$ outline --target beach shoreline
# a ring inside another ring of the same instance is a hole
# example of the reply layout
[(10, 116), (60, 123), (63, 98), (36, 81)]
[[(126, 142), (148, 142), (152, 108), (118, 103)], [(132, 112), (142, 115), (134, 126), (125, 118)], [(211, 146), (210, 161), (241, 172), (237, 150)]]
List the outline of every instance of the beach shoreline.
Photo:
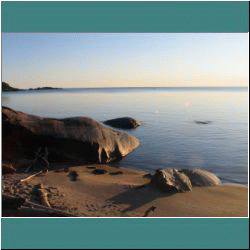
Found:
[[(27, 178), (32, 173), (18, 173), (2, 175), (2, 194), (22, 197), (27, 200), (31, 199), (32, 191), (35, 185), (42, 184), (48, 195), (48, 200), (51, 208), (67, 213), (68, 216), (77, 217), (248, 217), (248, 186), (244, 185), (225, 183), (219, 186), (205, 187), (193, 187), (192, 191), (183, 193), (163, 192), (159, 190), (150, 183), (150, 175), (146, 172), (124, 167), (120, 167), (103, 164), (81, 165), (68, 166), (66, 163), (52, 163), (49, 172), (37, 175), (26, 182), (20, 183), (20, 180)], [(20, 213), (20, 211), (15, 213), (9, 213), (3, 212), (3, 217), (14, 216), (32, 216), (32, 213)], [(76, 178), (73, 182), (70, 173), (78, 173)]]

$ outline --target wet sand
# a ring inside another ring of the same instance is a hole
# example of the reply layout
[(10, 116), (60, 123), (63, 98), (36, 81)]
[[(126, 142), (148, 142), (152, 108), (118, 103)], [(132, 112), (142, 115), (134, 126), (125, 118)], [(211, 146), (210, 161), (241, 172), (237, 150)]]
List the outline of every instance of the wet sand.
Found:
[[(160, 191), (150, 183), (150, 179), (144, 171), (137, 171), (125, 168), (118, 168), (105, 165), (94, 165), (82, 166), (78, 165), (64, 170), (62, 165), (58, 170), (51, 170), (46, 174), (42, 174), (29, 180), (26, 183), (16, 184), (20, 180), (32, 174), (11, 174), (2, 176), (2, 189), (4, 194), (21, 196), (27, 200), (31, 200), (31, 194), (33, 187), (37, 184), (43, 184), (48, 195), (48, 200), (52, 208), (65, 212), (72, 216), (89, 217), (248, 217), (248, 190), (247, 186), (233, 185), (224, 185), (213, 187), (193, 187), (192, 192), (178, 193), (165, 193)], [(70, 180), (69, 173), (75, 171), (78, 175), (75, 181)], [(20, 213), (15, 215), (6, 213), (2, 216), (26, 216)]]

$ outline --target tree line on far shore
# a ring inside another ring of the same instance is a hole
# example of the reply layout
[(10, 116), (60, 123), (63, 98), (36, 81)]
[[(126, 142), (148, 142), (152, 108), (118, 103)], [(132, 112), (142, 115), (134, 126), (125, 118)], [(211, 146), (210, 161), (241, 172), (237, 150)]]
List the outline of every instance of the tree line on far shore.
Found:
[(2, 82), (2, 91), (18, 91), (19, 89), (11, 87), (8, 83), (4, 82)]
[(55, 89), (59, 89), (61, 88), (47, 87), (42, 87), (34, 88), (24, 89), (14, 88), (10, 86), (11, 85), (5, 82), (2, 82), (2, 91), (14, 91), (29, 90), (44, 90), (49, 89), (47, 90)]

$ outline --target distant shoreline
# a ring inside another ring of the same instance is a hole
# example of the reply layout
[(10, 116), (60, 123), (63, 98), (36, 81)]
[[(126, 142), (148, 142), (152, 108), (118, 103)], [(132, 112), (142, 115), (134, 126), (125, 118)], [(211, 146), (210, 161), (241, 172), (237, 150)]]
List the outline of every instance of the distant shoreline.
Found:
[(171, 87), (173, 86), (167, 87), (162, 86), (160, 87), (149, 87), (145, 86), (139, 87), (92, 87), (67, 87), (63, 88), (55, 87), (41, 87), (24, 89), (14, 88), (7, 84), (8, 86), (7, 87), (3, 85), (4, 81), (2, 84), (2, 92), (6, 92), (27, 91), (54, 90), (81, 90), (79, 89), (86, 90), (134, 90), (138, 89), (145, 90), (184, 90), (182, 91), (189, 90), (248, 90), (248, 86), (217, 86), (205, 86), (177, 87)]
[(63, 88), (49, 87), (40, 87), (36, 88), (30, 88), (26, 90), (55, 90), (53, 89), (58, 90)]
[(58, 90), (63, 88), (49, 87), (42, 87), (34, 88), (24, 89), (14, 88), (12, 87), (8, 84), (4, 82), (2, 82), (2, 92), (6, 92), (15, 91), (13, 92), (20, 91), (28, 91), (39, 90), (37, 91), (42, 90)]
[(140, 87), (66, 87), (62, 89), (184, 89), (182, 90), (189, 89), (248, 89), (248, 86), (217, 86), (199, 86), (181, 87), (161, 86), (153, 87), (147, 86), (144, 86)]

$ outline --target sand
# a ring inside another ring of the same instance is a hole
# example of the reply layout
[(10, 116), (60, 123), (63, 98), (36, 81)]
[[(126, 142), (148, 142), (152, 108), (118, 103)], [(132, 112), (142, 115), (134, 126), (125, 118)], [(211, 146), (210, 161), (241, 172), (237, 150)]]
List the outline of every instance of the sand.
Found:
[[(58, 170), (51, 170), (46, 174), (42, 174), (29, 180), (26, 183), (18, 184), (19, 180), (32, 174), (10, 174), (2, 176), (2, 186), (3, 194), (21, 196), (27, 200), (31, 200), (31, 193), (34, 186), (39, 183), (43, 184), (48, 195), (48, 200), (52, 208), (66, 212), (69, 216), (92, 217), (248, 217), (248, 187), (237, 185), (222, 185), (214, 187), (194, 187), (191, 192), (179, 193), (165, 193), (160, 191), (155, 187), (150, 184), (150, 179), (145, 172), (122, 168), (113, 167), (106, 165), (93, 165), (83, 166), (79, 165), (70, 168), (65, 171), (61, 165)], [(3, 213), (3, 216), (32, 216), (27, 213)], [(72, 181), (69, 176), (71, 171), (76, 171), (78, 175), (76, 181)], [(98, 174), (94, 173), (95, 169), (107, 171), (103, 174)], [(32, 213), (34, 217), (40, 214)]]

